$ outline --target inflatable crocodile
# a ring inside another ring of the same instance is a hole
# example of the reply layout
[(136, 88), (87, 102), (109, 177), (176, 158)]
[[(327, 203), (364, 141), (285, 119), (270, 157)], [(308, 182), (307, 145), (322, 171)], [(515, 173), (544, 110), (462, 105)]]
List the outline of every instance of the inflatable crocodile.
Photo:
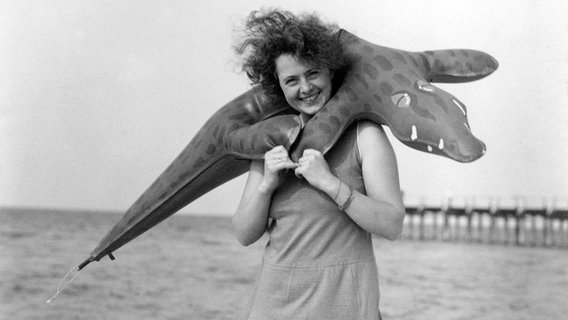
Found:
[(446, 157), (461, 162), (472, 162), (485, 153), (485, 144), (472, 135), (467, 118), (467, 109), (456, 97), (430, 84), (434, 82), (458, 83), (476, 80), (491, 74), (499, 65), (489, 54), (472, 50), (448, 50), (411, 52), (379, 46), (359, 38), (343, 29), (336, 34), (345, 45), (348, 64), (342, 83), (328, 103), (302, 127), (299, 117), (285, 102), (272, 102), (258, 86), (234, 99), (213, 114), (183, 151), (126, 212), (77, 270), (107, 255), (114, 260), (112, 253), (126, 243), (154, 226), (210, 190), (248, 171), (250, 159), (262, 159), (265, 152), (280, 144), (290, 150), (292, 159), (298, 159), (304, 149), (311, 148), (326, 152), (331, 148), (350, 124), (361, 119), (367, 119), (389, 127), (395, 137), (412, 148)]

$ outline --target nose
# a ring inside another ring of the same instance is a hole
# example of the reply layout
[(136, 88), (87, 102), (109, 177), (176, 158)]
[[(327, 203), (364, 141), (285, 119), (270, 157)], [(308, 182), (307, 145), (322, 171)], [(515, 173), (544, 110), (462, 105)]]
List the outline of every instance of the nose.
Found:
[(304, 78), (300, 80), (300, 89), (301, 93), (309, 93), (312, 87), (312, 85), (309, 80)]

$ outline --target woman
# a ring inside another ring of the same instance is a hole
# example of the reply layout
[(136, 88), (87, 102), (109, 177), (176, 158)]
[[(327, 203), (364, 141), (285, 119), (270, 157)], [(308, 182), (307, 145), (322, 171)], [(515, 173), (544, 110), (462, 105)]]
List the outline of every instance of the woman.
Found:
[[(241, 201), (232, 221), (238, 240), (245, 246), (254, 243), (267, 231), (269, 239), (265, 251), (261, 268), (245, 319), (358, 319), (380, 319), (377, 268), (373, 251), (371, 233), (394, 241), (401, 232), (404, 213), (399, 184), (395, 155), (382, 128), (372, 122), (360, 122), (348, 129), (339, 141), (325, 156), (317, 150), (305, 150), (297, 163), (293, 162), (285, 148), (279, 145), (266, 153), (264, 160), (252, 161), (248, 177)], [(345, 65), (342, 46), (335, 34), (335, 27), (323, 23), (314, 15), (296, 17), (288, 12), (272, 11), (263, 14), (253, 11), (247, 22), (248, 35), (236, 51), (245, 55), (244, 69), (253, 83), (262, 85), (266, 92), (277, 98), (283, 97), (304, 122), (319, 111), (333, 95), (334, 80), (341, 81), (339, 74)]]

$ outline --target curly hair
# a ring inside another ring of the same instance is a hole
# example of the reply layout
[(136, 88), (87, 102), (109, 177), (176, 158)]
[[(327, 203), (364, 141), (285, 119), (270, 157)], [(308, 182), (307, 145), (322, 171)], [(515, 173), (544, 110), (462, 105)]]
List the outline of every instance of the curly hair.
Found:
[(236, 52), (244, 57), (243, 70), (251, 81), (253, 85), (260, 84), (268, 96), (274, 98), (284, 97), (279, 84), (276, 73), (275, 59), (282, 54), (290, 54), (296, 57), (303, 63), (320, 67), (328, 68), (332, 71), (340, 71), (345, 67), (346, 63), (343, 46), (336, 34), (338, 29), (337, 25), (323, 23), (316, 14), (304, 15), (295, 15), (287, 11), (273, 10), (266, 13), (255, 11), (251, 12), (246, 22), (244, 40), (235, 47)]

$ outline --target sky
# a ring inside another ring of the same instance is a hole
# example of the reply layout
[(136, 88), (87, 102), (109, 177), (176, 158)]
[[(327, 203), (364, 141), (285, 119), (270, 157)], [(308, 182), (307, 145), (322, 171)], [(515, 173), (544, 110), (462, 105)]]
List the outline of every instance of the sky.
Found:
[[(487, 144), (487, 152), (481, 159), (466, 164), (411, 149), (390, 136), (398, 160), (401, 185), (409, 202), (419, 199), (435, 204), (449, 197), (482, 199), (499, 198), (505, 202), (522, 196), (535, 205), (557, 198), (560, 204), (568, 198), (568, 26), (564, 16), (568, 5), (564, 0), (536, 1), (524, 0), (432, 1), (333, 1), (327, 0), (245, 1), (196, 0), (190, 1), (102, 1), (70, 0), (50, 1), (7, 0), (0, 2), (0, 206), (39, 208), (125, 211), (180, 152), (213, 113), (235, 97), (250, 88), (250, 83), (240, 69), (232, 47), (237, 29), (250, 11), (264, 7), (280, 7), (296, 12), (318, 12), (325, 21), (334, 22), (360, 37), (383, 46), (412, 51), (457, 48), (475, 49), (489, 53), (499, 61), (500, 68), (487, 78), (469, 83), (436, 85), (456, 96), (467, 106), (469, 121), (474, 134)], [(232, 214), (240, 198), (245, 178), (241, 176), (206, 194), (181, 211), (189, 213)]]

